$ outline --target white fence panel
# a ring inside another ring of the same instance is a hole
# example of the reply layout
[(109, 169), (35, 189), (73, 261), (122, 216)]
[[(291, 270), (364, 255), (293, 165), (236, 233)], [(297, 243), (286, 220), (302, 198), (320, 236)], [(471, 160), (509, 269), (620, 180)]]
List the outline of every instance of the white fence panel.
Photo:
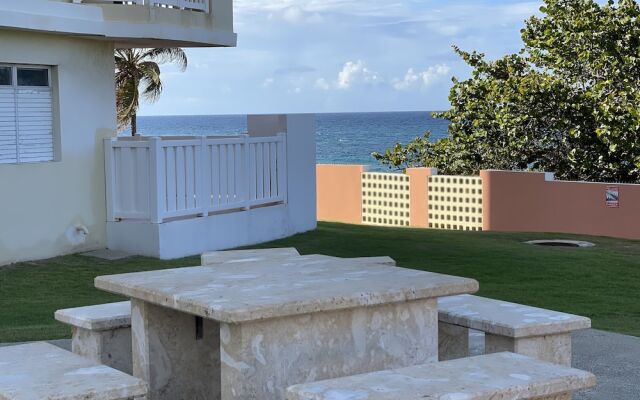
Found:
[(277, 136), (253, 138), (244, 135), (236, 137), (214, 138), (185, 138), (107, 139), (105, 148), (107, 179), (108, 217), (111, 222), (120, 219), (147, 219), (158, 224), (169, 218), (202, 216), (218, 212), (248, 209), (257, 206), (286, 202), (286, 136), (282, 134)]
[(129, 141), (118, 142), (109, 140), (107, 144), (106, 159), (108, 210), (109, 221), (115, 218), (146, 219), (150, 217), (150, 155), (148, 143)]
[(207, 141), (207, 149), (205, 153), (210, 156), (211, 161), (207, 172), (209, 176), (210, 188), (209, 195), (210, 193), (209, 211), (213, 212), (246, 208), (247, 198), (247, 192), (244, 188), (250, 178), (247, 174), (244, 159), (246, 156), (245, 148), (247, 139), (243, 137), (234, 139), (211, 139)]
[(249, 180), (251, 183), (250, 189), (249, 204), (252, 205), (286, 201), (286, 156), (285, 135), (278, 135), (275, 140), (269, 137), (249, 138), (249, 159), (250, 176)]
[(197, 173), (198, 169), (196, 154), (201, 153), (201, 142), (198, 138), (189, 140), (162, 140), (161, 144), (164, 154), (164, 171), (159, 171), (161, 176), (165, 176), (165, 186), (166, 206), (163, 213), (163, 218), (169, 218), (193, 215), (201, 213), (200, 206), (198, 202), (197, 183), (199, 177)]

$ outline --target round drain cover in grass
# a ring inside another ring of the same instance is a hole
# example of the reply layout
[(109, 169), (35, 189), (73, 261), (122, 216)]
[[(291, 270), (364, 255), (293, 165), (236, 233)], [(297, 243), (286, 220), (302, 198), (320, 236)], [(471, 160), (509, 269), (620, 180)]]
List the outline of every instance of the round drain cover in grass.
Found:
[(565, 240), (557, 239), (555, 240), (536, 240), (525, 242), (528, 244), (540, 246), (555, 247), (568, 247), (581, 248), (594, 247), (596, 244), (589, 242), (585, 241)]

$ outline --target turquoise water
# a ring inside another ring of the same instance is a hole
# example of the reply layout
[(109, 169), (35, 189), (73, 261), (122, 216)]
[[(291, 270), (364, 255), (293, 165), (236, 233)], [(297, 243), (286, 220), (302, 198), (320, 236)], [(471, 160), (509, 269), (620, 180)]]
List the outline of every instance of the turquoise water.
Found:
[[(353, 163), (370, 165), (374, 169), (381, 169), (369, 154), (375, 151), (381, 152), (399, 142), (405, 143), (428, 130), (432, 132), (433, 140), (447, 135), (448, 121), (431, 118), (430, 112), (419, 112), (350, 113), (328, 114), (317, 114), (317, 163)], [(181, 116), (139, 117), (138, 124), (139, 133), (145, 135), (214, 135), (237, 134), (246, 132), (246, 115), (212, 115), (210, 116)]]

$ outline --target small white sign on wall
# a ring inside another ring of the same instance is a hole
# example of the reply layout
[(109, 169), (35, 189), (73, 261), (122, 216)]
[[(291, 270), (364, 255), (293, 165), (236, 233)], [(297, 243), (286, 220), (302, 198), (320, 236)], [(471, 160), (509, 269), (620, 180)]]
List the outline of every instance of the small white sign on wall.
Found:
[(609, 186), (606, 190), (606, 206), (610, 208), (619, 208), (620, 206), (619, 187), (617, 186)]

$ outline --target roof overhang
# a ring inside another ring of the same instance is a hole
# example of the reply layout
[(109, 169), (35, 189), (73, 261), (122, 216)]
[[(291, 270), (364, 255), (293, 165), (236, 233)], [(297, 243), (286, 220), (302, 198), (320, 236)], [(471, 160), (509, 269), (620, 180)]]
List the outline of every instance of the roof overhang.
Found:
[[(41, 0), (30, 0), (28, 1), (8, 1), (0, 3), (0, 29), (13, 29), (83, 37), (113, 41), (116, 47), (234, 47), (237, 43), (237, 34), (231, 30), (215, 29), (201, 12), (167, 9), (150, 10), (143, 6), (131, 6), (113, 5), (105, 6), (94, 4), (75, 4)], [(120, 14), (135, 14), (128, 11), (136, 11), (140, 18), (118, 18)], [(116, 14), (110, 12), (117, 8), (127, 12)], [(124, 10), (127, 6), (131, 9)], [(151, 17), (155, 18), (150, 22)]]

